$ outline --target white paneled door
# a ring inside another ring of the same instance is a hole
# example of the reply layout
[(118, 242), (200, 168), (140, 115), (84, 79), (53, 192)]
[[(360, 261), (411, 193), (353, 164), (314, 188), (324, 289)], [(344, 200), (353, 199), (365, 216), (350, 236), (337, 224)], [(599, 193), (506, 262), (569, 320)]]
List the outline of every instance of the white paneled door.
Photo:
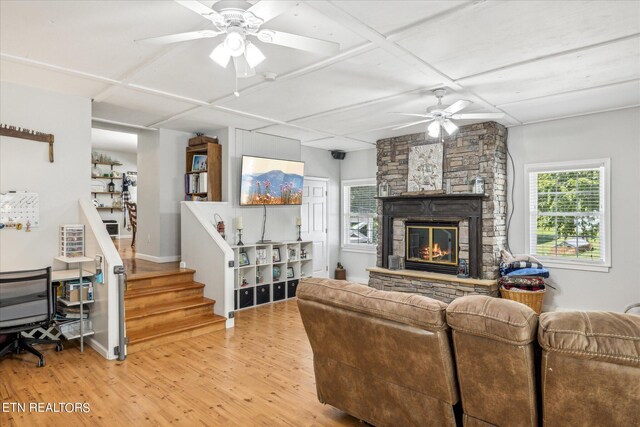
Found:
[(328, 253), (327, 224), (327, 180), (319, 178), (309, 178), (305, 177), (304, 181), (302, 205), (301, 209), (302, 225), (302, 239), (313, 241), (313, 277), (328, 277)]

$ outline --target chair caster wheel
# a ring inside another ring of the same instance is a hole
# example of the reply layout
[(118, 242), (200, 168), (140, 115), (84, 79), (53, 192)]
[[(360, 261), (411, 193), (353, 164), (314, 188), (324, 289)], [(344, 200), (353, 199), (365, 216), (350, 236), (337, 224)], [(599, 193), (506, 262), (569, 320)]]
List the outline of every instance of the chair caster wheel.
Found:
[(45, 365), (45, 360), (39, 360), (37, 364), (37, 367), (44, 367)]
[(62, 344), (60, 343), (59, 342), (56, 346), (56, 352), (59, 352), (63, 350), (64, 348)]

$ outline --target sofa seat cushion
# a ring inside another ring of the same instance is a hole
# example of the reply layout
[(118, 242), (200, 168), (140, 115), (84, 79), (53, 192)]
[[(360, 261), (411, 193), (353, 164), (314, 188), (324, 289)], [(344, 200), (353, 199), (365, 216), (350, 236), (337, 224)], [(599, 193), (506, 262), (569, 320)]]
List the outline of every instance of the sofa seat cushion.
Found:
[(541, 314), (538, 339), (541, 346), (547, 351), (563, 353), (580, 358), (599, 360), (633, 366), (640, 366), (640, 316), (629, 314), (606, 312), (551, 312)]
[[(424, 296), (408, 293), (377, 290), (364, 285), (329, 279), (307, 278), (302, 280), (297, 292), (299, 298), (314, 301), (357, 312), (422, 328), (431, 331), (438, 331), (448, 329), (445, 312), (447, 304)], [(312, 286), (302, 286), (306, 284)]]
[(526, 305), (510, 300), (478, 295), (458, 298), (451, 303), (447, 309), (447, 322), (453, 330), (479, 336), (486, 337), (511, 344), (524, 345), (532, 342), (535, 338), (537, 330), (537, 317), (534, 311)]

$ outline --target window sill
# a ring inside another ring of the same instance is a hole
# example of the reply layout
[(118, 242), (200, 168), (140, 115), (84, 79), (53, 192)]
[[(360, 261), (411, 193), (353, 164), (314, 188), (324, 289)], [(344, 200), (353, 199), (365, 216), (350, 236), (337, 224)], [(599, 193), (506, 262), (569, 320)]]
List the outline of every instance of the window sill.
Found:
[(545, 267), (552, 268), (572, 270), (587, 271), (608, 273), (611, 267), (611, 266), (603, 263), (601, 264), (595, 264), (576, 262), (571, 262), (561, 261), (553, 259), (540, 257), (533, 255), (540, 260)]
[(366, 248), (362, 247), (344, 246), (342, 246), (341, 249), (344, 253), (345, 252), (359, 253), (376, 255), (377, 253), (376, 247), (370, 247)]

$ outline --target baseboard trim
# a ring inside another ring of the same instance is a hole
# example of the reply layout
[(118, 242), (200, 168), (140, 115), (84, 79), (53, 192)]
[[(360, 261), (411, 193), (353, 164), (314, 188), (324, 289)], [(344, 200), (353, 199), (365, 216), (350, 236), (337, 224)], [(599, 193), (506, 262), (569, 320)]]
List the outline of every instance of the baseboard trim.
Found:
[(114, 354), (112, 354), (103, 346), (96, 340), (92, 337), (87, 337), (84, 342), (88, 345), (104, 358), (108, 360), (113, 360), (117, 358)]
[(158, 263), (162, 263), (179, 261), (181, 260), (181, 256), (180, 255), (172, 256), (158, 257), (140, 253), (136, 253), (135, 258), (139, 259), (153, 262)]
[(347, 276), (347, 280), (350, 282), (357, 283), (361, 284), (368, 285), (369, 281), (368, 277), (353, 277)]

